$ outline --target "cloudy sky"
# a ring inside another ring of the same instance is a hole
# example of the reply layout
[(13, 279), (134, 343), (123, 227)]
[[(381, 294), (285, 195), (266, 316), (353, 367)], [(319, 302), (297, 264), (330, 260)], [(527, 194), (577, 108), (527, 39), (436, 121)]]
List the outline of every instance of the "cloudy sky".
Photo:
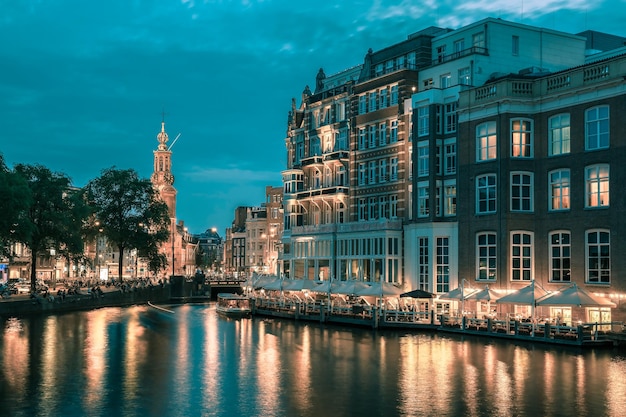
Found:
[(306, 85), (314, 86), (318, 68), (323, 67), (327, 76), (362, 62), (368, 48), (378, 50), (405, 39), (407, 35), (432, 25), (455, 29), (489, 16), (574, 33), (590, 29), (626, 36), (626, 0), (587, 1), (579, 0), (475, 0), (463, 2), (447, 0), (341, 0), (110, 0), (97, 2), (81, 0), (4, 0), (0, 17), (0, 150), (10, 167), (17, 163), (41, 164), (70, 176), (75, 186), (83, 186), (107, 167), (133, 168), (143, 177), (150, 177), (163, 110), (170, 143), (180, 134), (172, 149), (178, 199), (177, 214), (194, 234), (216, 226), (221, 236), (231, 224), (235, 207), (262, 204), (266, 185), (281, 186), (280, 173), (285, 167), (284, 136), (292, 96), (298, 98)]

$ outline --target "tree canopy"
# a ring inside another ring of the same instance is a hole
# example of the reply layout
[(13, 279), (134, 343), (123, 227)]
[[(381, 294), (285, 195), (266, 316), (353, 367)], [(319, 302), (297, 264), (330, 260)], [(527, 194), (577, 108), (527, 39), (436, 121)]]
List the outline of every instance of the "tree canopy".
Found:
[(8, 169), (1, 154), (0, 156), (0, 252), (0, 257), (11, 257), (10, 246), (12, 242), (24, 241), (29, 239), (32, 231), (32, 225), (27, 220), (28, 209), (32, 202), (32, 196), (27, 181), (20, 175)]
[(159, 249), (161, 244), (169, 239), (171, 224), (167, 206), (161, 199), (149, 179), (141, 179), (133, 169), (121, 170), (113, 167), (103, 171), (100, 177), (94, 179), (86, 185), (85, 189), (86, 198), (93, 210), (94, 225), (97, 220), (98, 227), (112, 245), (118, 248), (120, 258), (118, 273), (119, 279), (122, 279), (123, 267), (122, 262), (125, 250), (137, 248), (142, 256), (147, 257), (149, 263), (155, 262), (159, 263), (163, 262), (163, 257), (159, 257)]

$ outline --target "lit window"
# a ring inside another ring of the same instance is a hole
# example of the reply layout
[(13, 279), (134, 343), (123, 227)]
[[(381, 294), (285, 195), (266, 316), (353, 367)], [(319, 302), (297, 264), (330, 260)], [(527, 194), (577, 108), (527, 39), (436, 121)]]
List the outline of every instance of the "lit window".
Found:
[(477, 161), (484, 161), (496, 159), (497, 142), (496, 127), (496, 122), (494, 121), (479, 124), (476, 129), (477, 151)]
[(447, 88), (451, 86), (451, 75), (449, 74), (445, 74), (441, 76), (440, 77), (440, 88), (445, 89), (443, 88)]
[(454, 180), (447, 181), (444, 185), (444, 216), (456, 216), (456, 195), (457, 193), (456, 188), (456, 184)]
[(609, 164), (600, 164), (591, 166), (585, 168), (586, 188), (586, 208), (599, 207), (609, 207)]
[(571, 282), (571, 240), (569, 232), (554, 232), (550, 234), (550, 263), (551, 267), (550, 272), (550, 281), (555, 282)]
[(532, 124), (532, 120), (517, 119), (511, 120), (511, 156), (518, 158), (529, 158), (533, 156), (533, 148), (532, 144), (533, 140)]
[(458, 83), (462, 85), (471, 85), (471, 75), (469, 66), (458, 70)]
[(558, 170), (552, 171), (548, 174), (549, 180), (549, 209), (553, 211), (558, 210), (570, 210), (570, 173), (569, 169), (560, 169)]
[(418, 184), (417, 189), (417, 197), (418, 213), (418, 217), (423, 218), (428, 216), (429, 212), (429, 196), (428, 183), (424, 182)]
[(449, 242), (449, 237), (436, 237), (436, 258), (435, 260), (437, 293), (442, 293), (450, 291), (449, 285), (450, 279), (450, 265)]
[(609, 284), (611, 280), (610, 261), (610, 232), (602, 230), (588, 231), (586, 234), (586, 263), (587, 269), (586, 274), (586, 282), (590, 283)]
[(549, 147), (548, 151), (550, 156), (552, 156), (570, 153), (570, 113), (555, 115), (549, 119)]

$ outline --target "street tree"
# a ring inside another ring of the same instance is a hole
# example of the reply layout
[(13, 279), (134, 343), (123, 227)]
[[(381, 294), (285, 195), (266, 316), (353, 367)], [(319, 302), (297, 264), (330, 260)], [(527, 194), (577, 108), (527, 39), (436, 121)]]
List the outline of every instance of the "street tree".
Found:
[(162, 243), (169, 239), (171, 223), (167, 206), (161, 199), (150, 180), (139, 178), (138, 174), (132, 169), (122, 170), (112, 167), (103, 171), (101, 176), (89, 182), (85, 188), (86, 197), (93, 210), (93, 215), (102, 234), (106, 237), (110, 244), (118, 249), (119, 254), (118, 277), (122, 281), (124, 250), (138, 249), (138, 253), (145, 254), (148, 258), (157, 256)]
[(12, 254), (10, 248), (12, 243), (28, 240), (32, 232), (32, 225), (27, 220), (28, 209), (32, 202), (32, 196), (27, 182), (22, 176), (11, 170), (6, 165), (3, 157), (0, 153), (0, 257), (11, 258)]
[(31, 252), (31, 275), (30, 280), (31, 290), (35, 291), (37, 272), (37, 260), (39, 256), (56, 256), (56, 254), (78, 254), (83, 252), (81, 236), (84, 220), (80, 200), (75, 194), (80, 190), (72, 187), (70, 178), (63, 173), (53, 172), (41, 165), (31, 165), (17, 164), (14, 171), (24, 179), (28, 185), (32, 197), (25, 218), (25, 227), (30, 230), (30, 234), (20, 237), (21, 241), (28, 246)]

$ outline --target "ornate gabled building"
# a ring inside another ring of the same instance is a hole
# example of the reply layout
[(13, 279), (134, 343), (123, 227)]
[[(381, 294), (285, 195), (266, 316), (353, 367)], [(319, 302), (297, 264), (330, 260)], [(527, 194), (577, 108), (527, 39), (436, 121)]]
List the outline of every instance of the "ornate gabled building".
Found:
[(195, 240), (184, 225), (184, 221), (176, 221), (176, 201), (177, 191), (174, 187), (175, 178), (172, 172), (172, 157), (171, 144), (168, 148), (169, 137), (165, 129), (165, 121), (161, 122), (161, 130), (157, 136), (158, 144), (157, 149), (153, 151), (154, 157), (153, 173), (151, 179), (153, 185), (160, 195), (163, 201), (167, 204), (171, 221), (170, 239), (162, 245), (162, 251), (169, 262), (165, 275), (192, 275), (195, 271), (195, 255), (197, 247)]

